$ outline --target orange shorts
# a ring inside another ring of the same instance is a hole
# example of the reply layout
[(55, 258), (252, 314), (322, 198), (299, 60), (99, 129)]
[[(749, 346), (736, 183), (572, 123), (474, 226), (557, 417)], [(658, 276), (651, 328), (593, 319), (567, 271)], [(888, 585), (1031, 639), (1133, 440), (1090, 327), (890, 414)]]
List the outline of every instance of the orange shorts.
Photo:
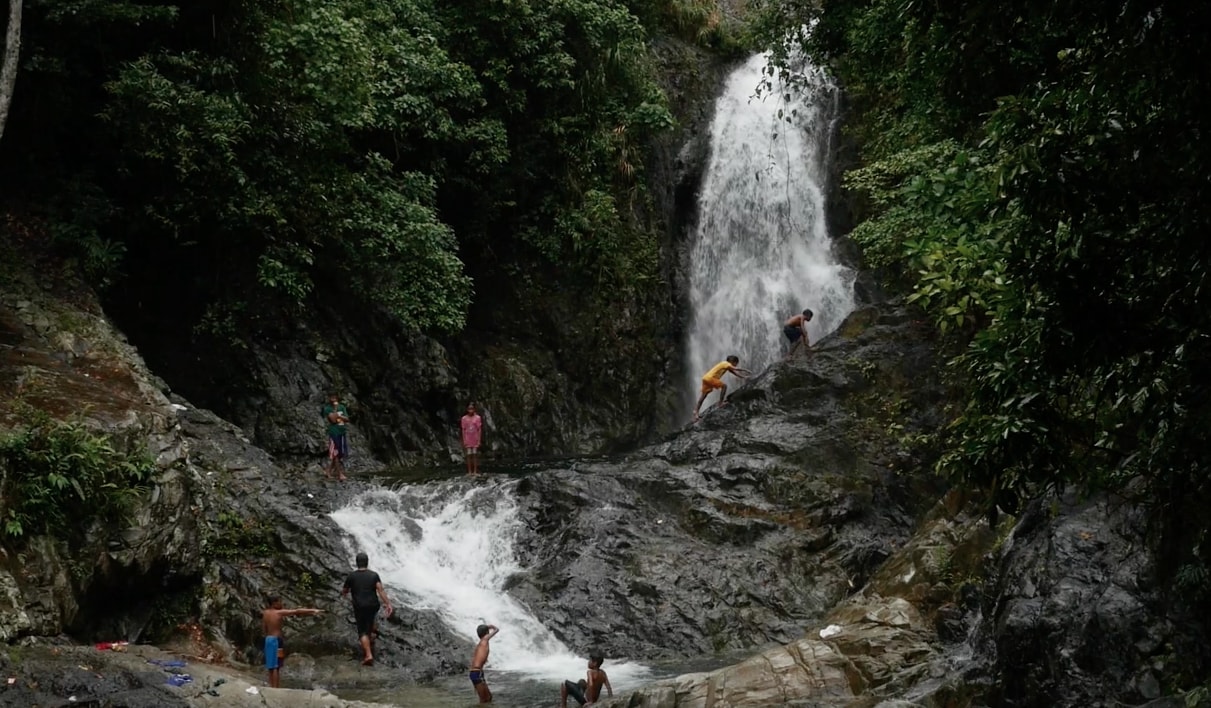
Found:
[(724, 388), (724, 384), (720, 379), (706, 378), (702, 378), (701, 394), (709, 394), (711, 391)]

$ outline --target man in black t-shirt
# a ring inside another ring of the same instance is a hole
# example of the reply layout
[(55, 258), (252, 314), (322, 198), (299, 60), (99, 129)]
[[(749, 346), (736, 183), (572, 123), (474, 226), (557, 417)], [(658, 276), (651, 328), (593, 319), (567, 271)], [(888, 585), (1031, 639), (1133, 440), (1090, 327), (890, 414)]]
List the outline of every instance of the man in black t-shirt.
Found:
[(362, 551), (356, 555), (356, 570), (347, 577), (342, 590), (342, 597), (351, 595), (359, 641), (364, 653), (362, 664), (368, 666), (373, 664), (373, 638), (377, 634), (375, 625), (381, 601), (386, 610), (386, 617), (390, 617), (393, 612), (392, 606), (384, 591), (380, 577), (377, 573), (368, 569), (368, 555)]

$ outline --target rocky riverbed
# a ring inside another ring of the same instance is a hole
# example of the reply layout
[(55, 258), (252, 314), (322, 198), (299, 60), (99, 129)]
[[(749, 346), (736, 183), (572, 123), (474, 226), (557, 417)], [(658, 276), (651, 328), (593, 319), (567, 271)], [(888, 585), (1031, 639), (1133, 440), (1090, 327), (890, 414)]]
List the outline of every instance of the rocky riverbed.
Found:
[(258, 678), (228, 667), (142, 645), (122, 646), (117, 650), (63, 644), (56, 642), (27, 642), (0, 655), (0, 675), (5, 683), (0, 688), (0, 705), (28, 708), (56, 708), (60, 706), (104, 706), (108, 708), (388, 708), (385, 704), (341, 699), (322, 689), (269, 688)]

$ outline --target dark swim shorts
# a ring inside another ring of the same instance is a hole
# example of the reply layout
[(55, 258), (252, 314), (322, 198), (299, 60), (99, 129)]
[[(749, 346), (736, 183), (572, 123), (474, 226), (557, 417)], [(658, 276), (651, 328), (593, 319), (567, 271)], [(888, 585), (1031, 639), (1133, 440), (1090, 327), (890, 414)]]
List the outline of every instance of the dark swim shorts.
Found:
[(783, 331), (785, 335), (791, 343), (797, 342), (802, 336), (802, 330), (796, 326), (788, 326), (790, 325), (784, 327)]
[(375, 605), (366, 607), (354, 607), (354, 616), (358, 634), (359, 637), (366, 636), (370, 636), (375, 624), (379, 610), (379, 606)]
[(482, 670), (471, 670), (469, 673), (470, 680), (473, 685), (477, 685), (485, 680), (483, 674)]
[(570, 681), (565, 681), (564, 685), (567, 691), (567, 695), (571, 698), (577, 701), (580, 705), (584, 705), (587, 701), (584, 691), (584, 688), (578, 683)]

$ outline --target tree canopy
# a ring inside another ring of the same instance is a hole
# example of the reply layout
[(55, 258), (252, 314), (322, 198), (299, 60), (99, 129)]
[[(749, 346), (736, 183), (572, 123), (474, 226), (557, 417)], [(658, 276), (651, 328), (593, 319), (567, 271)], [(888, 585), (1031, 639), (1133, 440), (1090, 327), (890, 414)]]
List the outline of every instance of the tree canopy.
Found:
[(543, 262), (582, 287), (618, 291), (654, 275), (655, 227), (644, 214), (642, 145), (674, 124), (652, 70), (646, 43), (656, 31), (701, 32), (713, 20), (692, 0), (496, 0), (463, 4), (425, 0), (210, 0), (194, 3), (87, 0), (28, 0), (21, 86), (0, 160), (0, 182), (10, 207), (21, 204), (101, 282), (121, 272), (127, 251), (151, 249), (191, 265), (197, 287), (208, 290), (206, 322), (224, 321), (259, 294), (287, 302), (304, 302), (322, 281), (340, 283), (341, 292), (385, 311), (406, 327), (451, 331), (461, 329), (473, 291), (467, 258), (541, 270)]

